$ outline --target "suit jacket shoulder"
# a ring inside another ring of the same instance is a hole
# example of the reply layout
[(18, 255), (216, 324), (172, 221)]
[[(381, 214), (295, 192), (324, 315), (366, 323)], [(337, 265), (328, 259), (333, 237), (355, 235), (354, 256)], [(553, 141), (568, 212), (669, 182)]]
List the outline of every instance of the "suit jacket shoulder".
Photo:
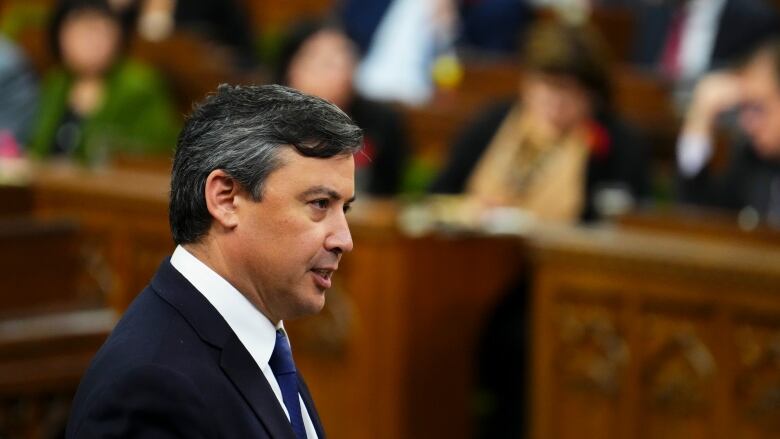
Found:
[[(275, 438), (296, 439), (291, 426), (273, 391), (250, 355), (221, 316), (191, 284), (166, 261), (162, 265), (152, 282), (131, 305), (93, 361), (82, 380), (74, 400), (66, 437), (112, 437)], [(310, 398), (306, 394), (305, 399), (313, 420), (317, 418)]]

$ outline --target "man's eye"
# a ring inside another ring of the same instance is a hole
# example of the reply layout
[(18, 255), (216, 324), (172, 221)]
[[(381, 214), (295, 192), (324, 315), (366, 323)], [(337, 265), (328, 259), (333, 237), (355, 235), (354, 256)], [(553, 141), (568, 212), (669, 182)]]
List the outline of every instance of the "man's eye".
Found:
[(345, 204), (343, 207), (343, 211), (345, 214), (349, 212), (351, 210), (352, 206), (349, 204)]
[(319, 199), (311, 202), (309, 203), (311, 204), (315, 207), (319, 209), (325, 209), (329, 208), (330, 200), (326, 199)]

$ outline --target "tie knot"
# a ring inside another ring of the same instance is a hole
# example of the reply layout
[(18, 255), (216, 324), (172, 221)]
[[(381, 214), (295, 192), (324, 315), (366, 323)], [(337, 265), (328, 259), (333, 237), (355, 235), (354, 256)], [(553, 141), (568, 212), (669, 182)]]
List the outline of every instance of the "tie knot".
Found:
[(275, 376), (294, 373), (296, 372), (295, 364), (294, 363), (290, 346), (284, 331), (281, 329), (276, 330), (276, 339), (274, 348), (271, 356), (269, 360), (269, 364)]

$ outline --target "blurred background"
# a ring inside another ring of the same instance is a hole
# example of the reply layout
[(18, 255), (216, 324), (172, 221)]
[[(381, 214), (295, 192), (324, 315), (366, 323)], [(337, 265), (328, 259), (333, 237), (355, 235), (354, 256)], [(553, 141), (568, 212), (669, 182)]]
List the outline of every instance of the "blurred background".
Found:
[(114, 0), (3, 0), (0, 4), (0, 438), (61, 438), (78, 379), (120, 315), (173, 249), (167, 222), (169, 171), (179, 129), (191, 107), (222, 83), (251, 84), (281, 83), (327, 99), (344, 109), (365, 131), (365, 147), (356, 157), (357, 202), (350, 219), (356, 250), (345, 258), (320, 316), (289, 323), (298, 365), (306, 376), (327, 432), (333, 438), (780, 438), (780, 2), (768, 0)]

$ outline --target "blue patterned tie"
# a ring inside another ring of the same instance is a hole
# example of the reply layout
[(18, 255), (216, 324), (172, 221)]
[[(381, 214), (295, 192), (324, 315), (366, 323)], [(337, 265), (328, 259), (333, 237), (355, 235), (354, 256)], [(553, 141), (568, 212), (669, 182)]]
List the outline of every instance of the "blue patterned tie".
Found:
[(298, 439), (306, 439), (307, 437), (303, 422), (298, 390), (298, 378), (289, 343), (283, 329), (276, 330), (276, 340), (273, 352), (269, 361), (269, 365), (273, 372), (280, 387), (284, 404), (287, 409), (292, 427)]

